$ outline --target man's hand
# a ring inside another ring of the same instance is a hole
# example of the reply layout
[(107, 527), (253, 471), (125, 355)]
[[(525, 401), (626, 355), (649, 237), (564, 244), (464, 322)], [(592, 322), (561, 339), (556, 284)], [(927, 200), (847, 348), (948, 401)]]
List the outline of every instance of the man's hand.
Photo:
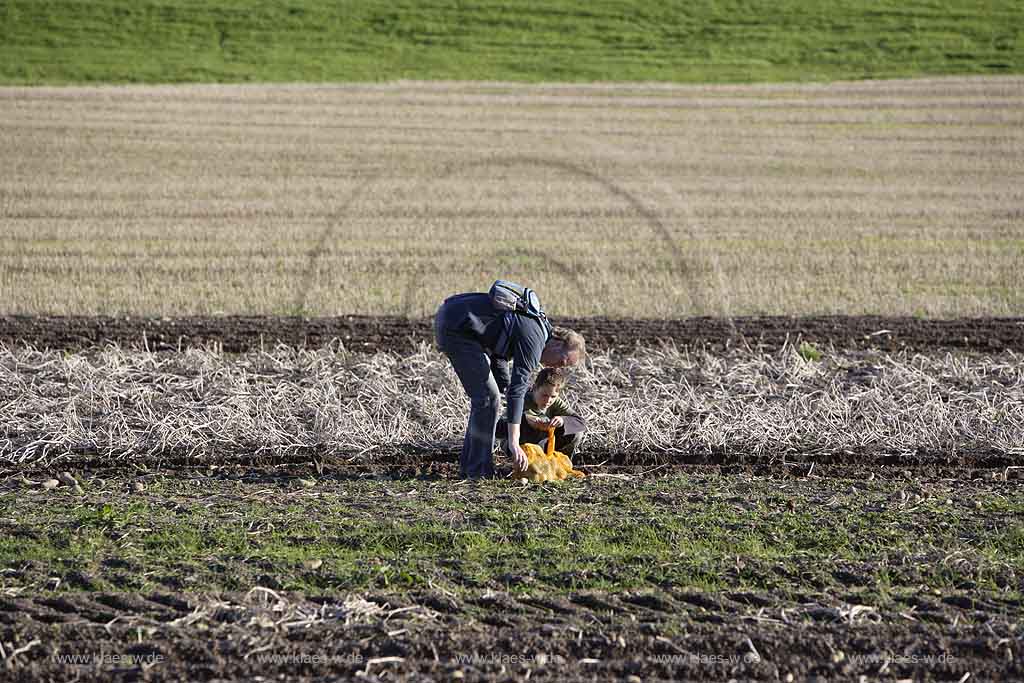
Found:
[(549, 421), (549, 426), (556, 429), (564, 425), (564, 421), (561, 416), (557, 416)]
[(520, 424), (508, 423), (508, 444), (507, 448), (518, 470), (525, 471), (528, 466), (528, 458), (519, 443), (520, 429)]
[(514, 444), (513, 448), (510, 449), (514, 464), (517, 470), (524, 471), (528, 468), (528, 459), (524, 450), (519, 444)]

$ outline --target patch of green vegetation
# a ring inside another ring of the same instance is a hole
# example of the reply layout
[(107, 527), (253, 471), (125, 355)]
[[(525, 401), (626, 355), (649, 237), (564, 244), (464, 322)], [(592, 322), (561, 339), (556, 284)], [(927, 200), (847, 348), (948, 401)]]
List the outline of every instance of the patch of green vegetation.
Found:
[(807, 361), (819, 361), (822, 357), (822, 352), (809, 342), (801, 342), (798, 351), (799, 355)]
[(898, 3), (894, 1), (839, 3), (817, 1), (657, 3), (651, 0), (595, 1), (583, 5), (565, 0), (460, 3), (450, 1), (329, 3), (318, 0), (143, 0), (127, 3), (116, 0), (8, 0), (0, 5), (0, 81), (8, 83), (380, 81), (398, 79), (454, 79), (459, 80), (753, 82), (905, 77), (932, 74), (1000, 74), (1024, 72), (1024, 6), (1011, 0)]
[[(285, 479), (275, 483), (169, 478), (153, 479), (144, 497), (86, 486), (86, 493), (33, 491), (0, 500), (5, 518), (19, 520), (0, 541), (0, 567), (35, 566), (35, 590), (47, 589), (43, 581), (73, 573), (87, 576), (89, 590), (150, 590), (169, 587), (246, 591), (256, 585), (303, 591), (413, 590), (438, 588), (455, 593), (484, 589), (536, 592), (656, 590), (670, 587), (703, 591), (750, 590), (789, 595), (822, 590), (861, 591), (872, 600), (920, 589), (1007, 591), (1024, 569), (1024, 527), (1017, 521), (1021, 500), (993, 497), (952, 501), (945, 490), (932, 495), (906, 494), (904, 482), (789, 482), (781, 495), (774, 480), (739, 480), (709, 474), (623, 483), (599, 480), (522, 488), (505, 481), (485, 482), (471, 488), (449, 481), (321, 480), (310, 489)], [(80, 582), (64, 581), (58, 590), (75, 590)]]

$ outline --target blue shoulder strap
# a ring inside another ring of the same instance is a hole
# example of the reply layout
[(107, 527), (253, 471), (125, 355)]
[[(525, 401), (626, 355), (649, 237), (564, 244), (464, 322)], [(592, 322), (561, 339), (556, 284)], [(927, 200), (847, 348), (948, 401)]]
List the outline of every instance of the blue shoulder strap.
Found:
[[(502, 329), (497, 340), (494, 351), (495, 355), (503, 359), (509, 359), (509, 347), (511, 342), (512, 330), (515, 320), (515, 316), (520, 314), (513, 312), (507, 312), (503, 314), (502, 325)], [(542, 312), (538, 315), (528, 315), (528, 317), (535, 319), (541, 324), (545, 332), (545, 343), (550, 339), (552, 332), (552, 328), (551, 324)]]

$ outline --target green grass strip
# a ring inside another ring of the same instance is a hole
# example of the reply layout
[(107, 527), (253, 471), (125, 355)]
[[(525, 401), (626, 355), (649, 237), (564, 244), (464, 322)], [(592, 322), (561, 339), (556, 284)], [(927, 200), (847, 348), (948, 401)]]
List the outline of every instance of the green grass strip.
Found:
[(305, 591), (444, 588), (450, 591), (493, 589), (549, 593), (585, 590), (644, 590), (673, 587), (706, 591), (749, 590), (779, 593), (858, 590), (883, 599), (890, 593), (919, 590), (1004, 592), (1024, 569), (1024, 530), (1017, 520), (1023, 511), (1021, 499), (974, 493), (963, 495), (942, 487), (910, 495), (900, 482), (842, 483), (824, 492), (812, 481), (780, 487), (775, 481), (683, 476), (630, 483), (593, 481), (524, 488), (505, 482), (488, 482), (472, 489), (450, 482), (396, 481), (324, 481), (309, 490), (289, 485), (235, 485), (226, 481), (197, 482), (172, 478), (154, 480), (145, 497), (88, 487), (82, 496), (63, 489), (0, 498), (0, 514), (9, 521), (0, 543), (0, 566), (18, 570), (10, 585), (37, 586), (63, 575), (62, 588), (154, 590), (161, 588), (247, 590), (256, 584)]
[(1003, 74), (1024, 72), (1024, 4), (1014, 0), (968, 0), (823, 2), (811, 0), (658, 2), (652, 0), (572, 2), (558, 0), (399, 1), (329, 2), (315, 0), (5, 0), (0, 3), (0, 82), (10, 84), (55, 84), (108, 82), (348, 82), (423, 79), (549, 81), (764, 82), (906, 77), (947, 74)]

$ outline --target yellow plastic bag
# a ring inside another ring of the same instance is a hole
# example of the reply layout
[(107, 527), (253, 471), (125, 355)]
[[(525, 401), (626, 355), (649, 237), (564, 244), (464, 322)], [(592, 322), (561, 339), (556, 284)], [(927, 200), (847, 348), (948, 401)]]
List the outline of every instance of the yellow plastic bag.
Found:
[(528, 460), (528, 465), (525, 471), (517, 468), (511, 476), (516, 479), (526, 479), (535, 483), (547, 481), (560, 481), (570, 477), (582, 478), (586, 475), (582, 472), (574, 469), (571, 460), (563, 453), (554, 451), (555, 437), (555, 429), (549, 427), (546, 452), (535, 444), (528, 444), (522, 445)]

